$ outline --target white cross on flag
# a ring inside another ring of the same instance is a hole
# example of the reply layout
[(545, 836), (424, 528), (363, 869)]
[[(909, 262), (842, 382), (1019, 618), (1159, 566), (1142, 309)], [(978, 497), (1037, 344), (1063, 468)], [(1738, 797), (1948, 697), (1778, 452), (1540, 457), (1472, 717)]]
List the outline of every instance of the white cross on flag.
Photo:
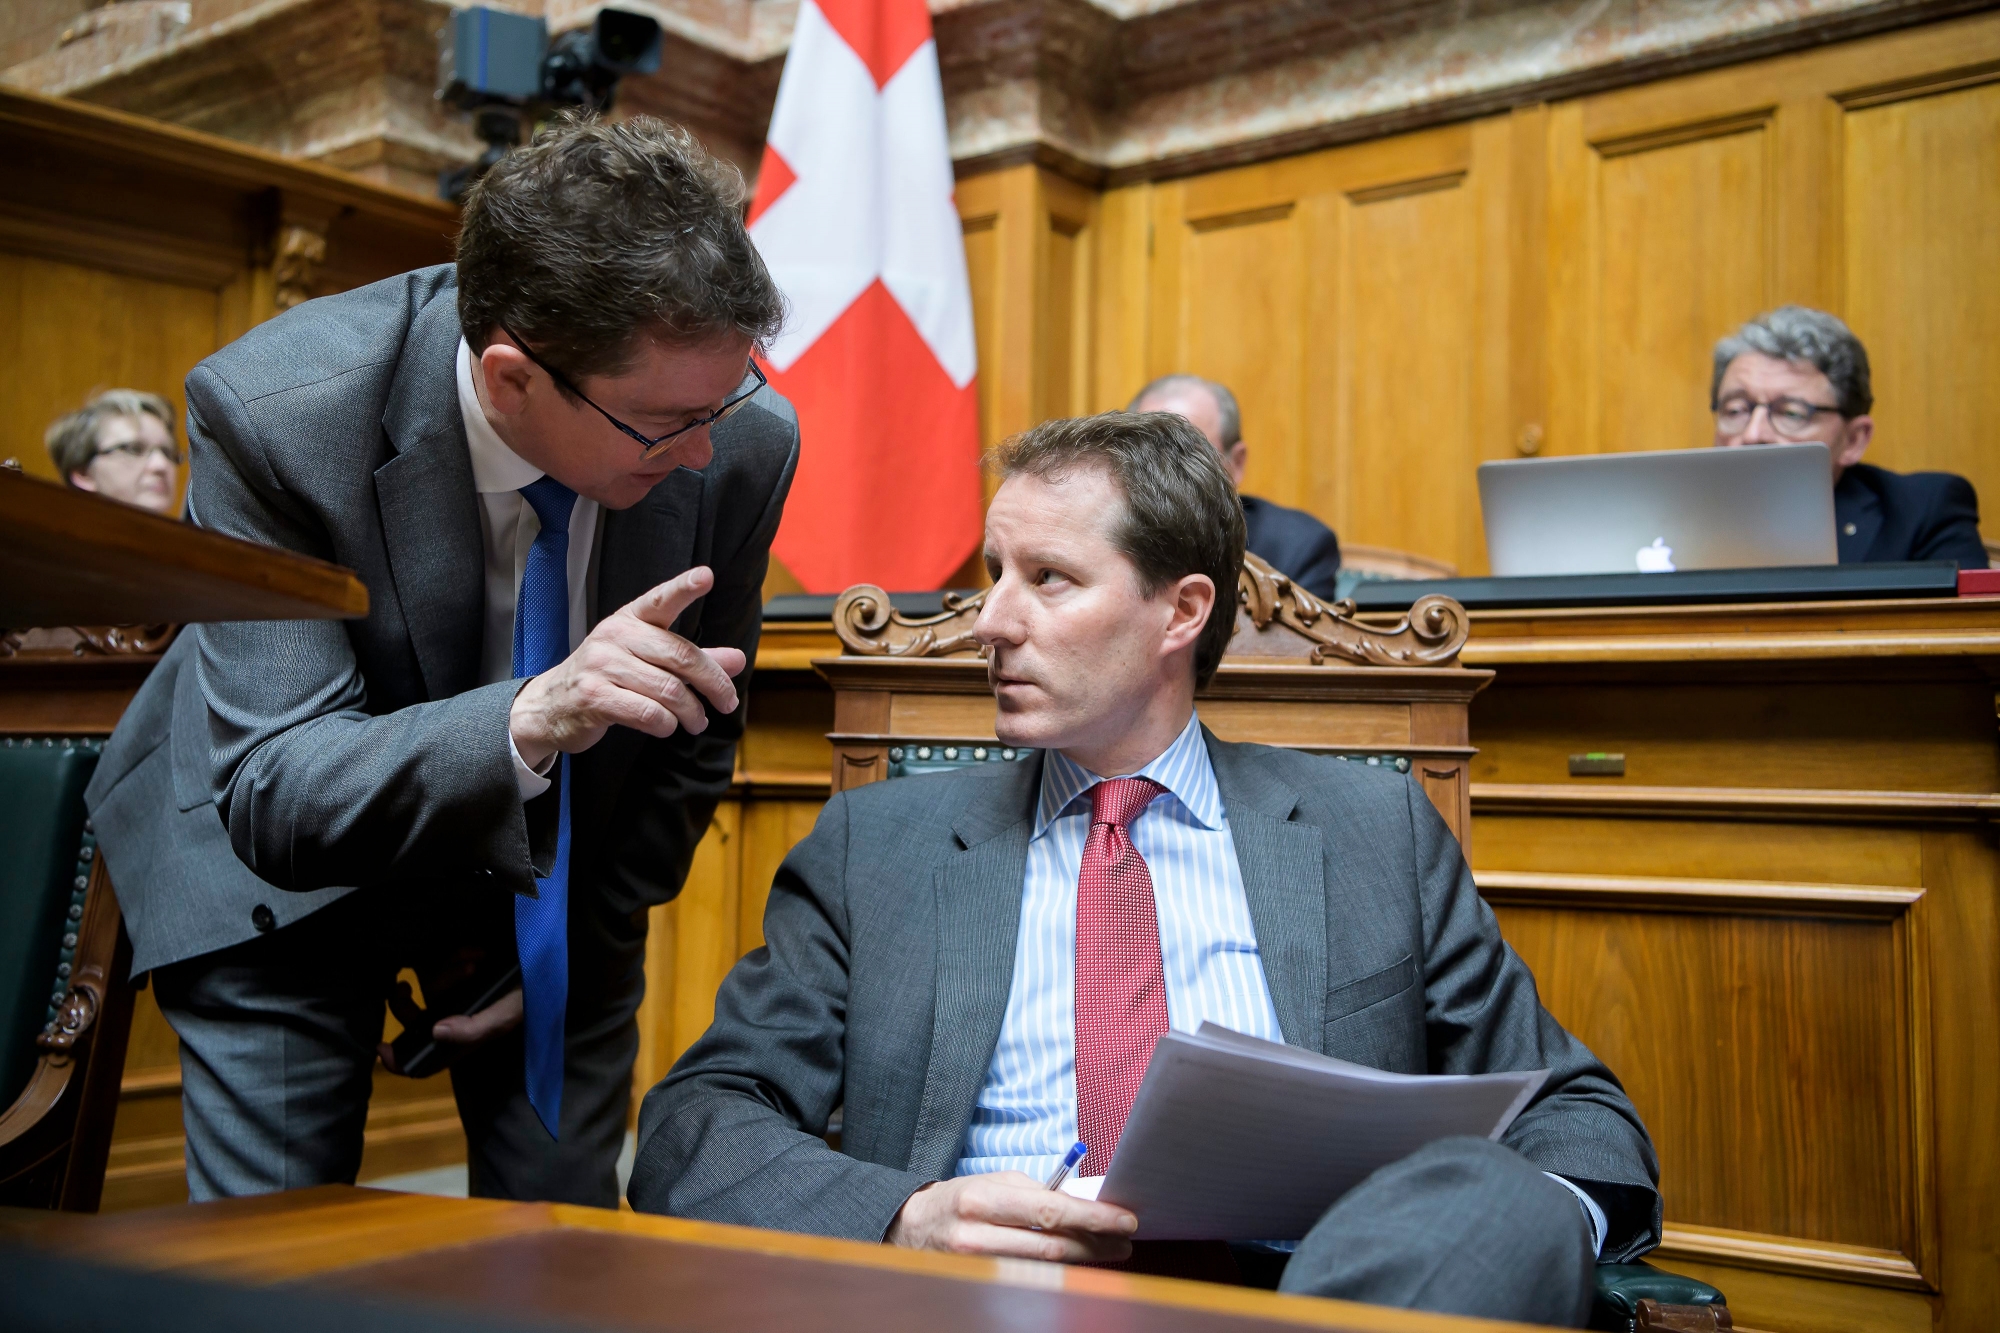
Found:
[(832, 593), (860, 580), (908, 590), (938, 588), (971, 554), (980, 530), (976, 362), (970, 298), (935, 44), (925, 0), (803, 0), (780, 83), (749, 223), (751, 235), (790, 307), (789, 320), (765, 362), (772, 384), (798, 408), (802, 456), (773, 552), (810, 591)]

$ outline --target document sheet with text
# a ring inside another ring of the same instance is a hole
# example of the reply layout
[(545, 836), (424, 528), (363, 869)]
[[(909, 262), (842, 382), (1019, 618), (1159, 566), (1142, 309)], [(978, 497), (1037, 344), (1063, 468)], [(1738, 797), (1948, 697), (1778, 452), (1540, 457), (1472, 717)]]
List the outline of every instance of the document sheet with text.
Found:
[(1542, 1086), (1548, 1070), (1465, 1075), (1408, 1075), (1384, 1072), (1204, 1023), (1196, 1034), (1171, 1032), (1160, 1039), (1097, 1198), (1131, 1209), (1139, 1219), (1138, 1239), (1297, 1240), (1344, 1194), (1377, 1169), (1441, 1138), (1461, 1135), (1497, 1139)]

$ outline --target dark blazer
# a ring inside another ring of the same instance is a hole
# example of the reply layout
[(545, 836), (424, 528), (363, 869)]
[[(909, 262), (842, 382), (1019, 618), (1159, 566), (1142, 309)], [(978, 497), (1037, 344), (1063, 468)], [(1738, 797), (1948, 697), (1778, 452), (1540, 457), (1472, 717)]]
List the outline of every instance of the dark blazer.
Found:
[(1961, 569), (1987, 569), (1989, 562), (1978, 528), (1977, 494), (1969, 481), (1954, 474), (1934, 472), (1899, 474), (1867, 464), (1855, 464), (1844, 471), (1834, 490), (1838, 555), (1840, 563), (1955, 560)]
[(1341, 561), (1339, 544), (1333, 531), (1311, 514), (1279, 505), (1259, 497), (1241, 495), (1246, 522), (1246, 548), (1319, 598), (1330, 602), (1336, 599), (1336, 580)]
[[(944, 775), (879, 782), (836, 795), (775, 876), (765, 917), (766, 945), (740, 960), (718, 991), (713, 1024), (644, 1100), (629, 1198), (639, 1210), (879, 1241), (911, 1192), (952, 1173), (1006, 1014), (1041, 761), (1040, 755)], [(1551, 1078), (1503, 1139), (1540, 1167), (1579, 1182), (1605, 1207), (1610, 1227), (1602, 1257), (1618, 1261), (1654, 1247), (1661, 1234), (1657, 1163), (1647, 1132), (1614, 1076), (1540, 1006), (1532, 974), (1503, 940), (1447, 827), (1416, 784), (1391, 772), (1271, 747), (1222, 743), (1206, 732), (1272, 999), (1287, 1043), (1379, 1068), (1423, 1074), (1550, 1068)], [(844, 1108), (840, 1151), (819, 1139), (835, 1107)]]
[[(508, 742), (508, 714), (518, 683), (477, 684), (485, 602), (482, 536), (454, 369), (459, 337), (454, 268), (438, 265), (303, 305), (268, 322), (198, 365), (187, 379), (192, 516), (203, 527), (352, 567), (370, 590), (370, 612), (362, 619), (203, 624), (182, 635), (121, 720), (86, 795), (143, 970), (224, 947), (306, 915), (360, 886), (470, 882), (502, 895), (525, 890), (554, 857), (556, 792), (522, 805)], [(755, 651), (768, 550), (797, 461), (796, 417), (769, 391), (716, 430), (714, 462), (704, 471), (676, 470), (633, 508), (605, 513), (596, 544), (593, 620), (697, 563), (714, 567), (717, 584), (675, 627), (700, 643)], [(619, 727), (573, 762), (571, 886), (629, 912), (674, 896), (729, 778), (742, 708), (699, 735), (656, 740)]]

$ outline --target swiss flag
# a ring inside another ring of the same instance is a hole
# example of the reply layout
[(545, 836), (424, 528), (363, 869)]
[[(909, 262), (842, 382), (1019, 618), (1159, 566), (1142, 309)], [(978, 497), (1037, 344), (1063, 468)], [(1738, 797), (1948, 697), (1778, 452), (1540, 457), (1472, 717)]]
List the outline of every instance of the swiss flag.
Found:
[(750, 218), (750, 233), (791, 307), (789, 322), (765, 362), (772, 384), (798, 408), (802, 458), (772, 553), (811, 591), (834, 592), (861, 581), (907, 590), (938, 588), (970, 556), (980, 529), (979, 449), (972, 312), (935, 44), (925, 0), (801, 0), (796, 30), (780, 83)]

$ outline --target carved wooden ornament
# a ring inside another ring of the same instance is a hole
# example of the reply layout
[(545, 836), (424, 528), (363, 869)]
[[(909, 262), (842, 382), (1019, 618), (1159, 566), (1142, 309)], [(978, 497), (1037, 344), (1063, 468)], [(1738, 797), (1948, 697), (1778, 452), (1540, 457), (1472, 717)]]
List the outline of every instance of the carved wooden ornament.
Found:
[[(1326, 605), (1258, 557), (1247, 554), (1238, 584), (1238, 617), (1229, 657), (1307, 659), (1316, 664), (1354, 663), (1372, 666), (1444, 666), (1454, 663), (1470, 632), (1465, 608), (1451, 598), (1434, 594), (1418, 599), (1405, 617), (1392, 626), (1376, 627), (1359, 622), (1352, 600)], [(894, 609), (887, 593), (875, 585), (848, 588), (836, 601), (832, 614), (834, 630), (850, 655), (919, 658), (984, 655), (971, 632), (986, 595), (945, 593), (942, 613), (914, 618)]]
[(1308, 656), (1317, 664), (1338, 658), (1373, 666), (1442, 666), (1454, 662), (1470, 633), (1467, 613), (1456, 600), (1436, 593), (1415, 600), (1408, 613), (1393, 626), (1378, 628), (1360, 622), (1352, 599), (1327, 605), (1255, 555), (1247, 553), (1239, 580), (1240, 613), (1229, 656), (1297, 656), (1296, 643), (1269, 643), (1274, 627), (1280, 627), (1310, 645)]
[(970, 654), (985, 655), (970, 632), (984, 602), (984, 591), (968, 595), (944, 593), (944, 611), (936, 615), (914, 618), (894, 609), (888, 593), (874, 585), (863, 584), (851, 587), (837, 597), (832, 616), (834, 630), (850, 655), (925, 658)]

